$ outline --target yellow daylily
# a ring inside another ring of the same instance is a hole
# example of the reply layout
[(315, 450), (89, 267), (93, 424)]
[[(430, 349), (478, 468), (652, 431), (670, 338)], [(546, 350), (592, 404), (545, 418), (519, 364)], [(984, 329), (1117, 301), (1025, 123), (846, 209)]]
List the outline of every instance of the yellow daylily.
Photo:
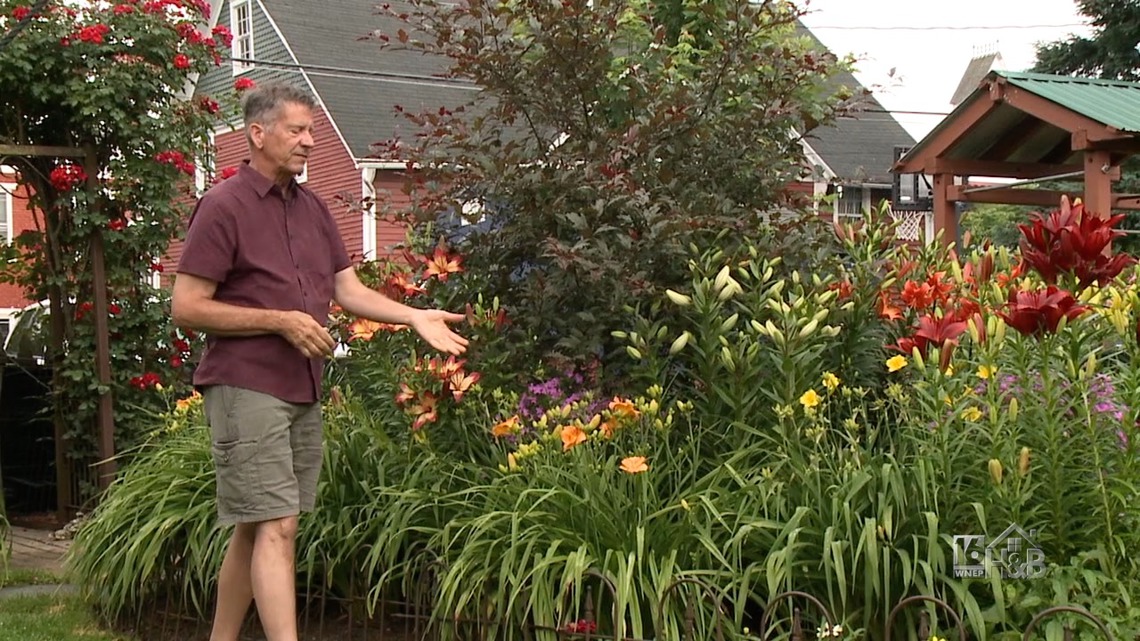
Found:
[(822, 399), (814, 389), (810, 389), (802, 394), (799, 401), (806, 411), (812, 409), (819, 405)]
[(831, 372), (825, 372), (822, 377), (822, 383), (829, 392), (832, 392), (840, 386), (841, 380), (836, 375)]
[(984, 414), (977, 406), (971, 406), (962, 412), (963, 418), (971, 422), (977, 422), (983, 418)]
[(903, 355), (896, 355), (885, 361), (889, 372), (896, 372), (904, 368), (908, 365), (908, 360)]

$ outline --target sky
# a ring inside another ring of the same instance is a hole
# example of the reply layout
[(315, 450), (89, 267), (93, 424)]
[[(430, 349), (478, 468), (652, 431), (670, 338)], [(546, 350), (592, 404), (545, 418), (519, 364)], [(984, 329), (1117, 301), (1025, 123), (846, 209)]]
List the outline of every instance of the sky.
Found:
[(1003, 69), (1019, 71), (1028, 69), (1035, 60), (1035, 42), (1061, 39), (1073, 34), (1088, 35), (1089, 31), (1073, 0), (803, 0), (799, 6), (809, 12), (802, 21), (836, 55), (856, 55), (856, 78), (873, 91), (885, 108), (894, 112), (896, 118), (918, 141), (941, 120), (941, 116), (899, 113), (909, 111), (948, 113), (952, 108), (950, 100), (971, 58), (979, 51), (997, 48), (1004, 61)]

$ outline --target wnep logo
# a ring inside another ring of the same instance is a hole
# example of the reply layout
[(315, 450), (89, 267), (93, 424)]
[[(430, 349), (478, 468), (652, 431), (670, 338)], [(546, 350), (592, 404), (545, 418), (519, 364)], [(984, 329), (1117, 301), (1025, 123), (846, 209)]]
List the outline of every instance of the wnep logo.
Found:
[(1007, 579), (1031, 579), (1043, 577), (1046, 571), (1045, 556), (1034, 541), (1036, 530), (1027, 531), (1016, 524), (1012, 524), (991, 541), (984, 535), (953, 535), (953, 575), (959, 578), (988, 576), (988, 568), (998, 571), (1001, 577)]

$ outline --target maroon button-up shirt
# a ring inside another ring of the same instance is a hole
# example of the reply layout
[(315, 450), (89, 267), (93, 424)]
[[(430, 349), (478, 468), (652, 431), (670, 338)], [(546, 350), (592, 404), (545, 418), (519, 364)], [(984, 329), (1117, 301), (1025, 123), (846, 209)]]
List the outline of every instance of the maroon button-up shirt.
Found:
[[(280, 310), (302, 310), (322, 324), (326, 324), (335, 288), (335, 274), (352, 265), (331, 214), (321, 198), (294, 182), (287, 199), (279, 186), (243, 162), (237, 174), (215, 186), (201, 197), (192, 215), (177, 271), (217, 282), (215, 300), (239, 306)], [(319, 400), (325, 359), (308, 359), (280, 335), (270, 334), (246, 337), (207, 336), (207, 346), (193, 377), (196, 387), (220, 384), (237, 386), (269, 394), (287, 402), (310, 403)]]

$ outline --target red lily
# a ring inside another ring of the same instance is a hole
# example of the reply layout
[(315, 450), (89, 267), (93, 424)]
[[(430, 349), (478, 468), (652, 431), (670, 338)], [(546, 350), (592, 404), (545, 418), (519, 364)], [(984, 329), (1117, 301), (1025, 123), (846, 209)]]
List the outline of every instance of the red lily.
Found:
[(1011, 291), (1007, 305), (1008, 312), (998, 312), (1006, 323), (1024, 335), (1042, 336), (1047, 333), (1056, 332), (1062, 318), (1071, 320), (1079, 316), (1089, 309), (1086, 305), (1079, 305), (1071, 293), (1051, 285), (1046, 290), (1030, 291)]
[(966, 321), (957, 319), (952, 316), (944, 316), (940, 319), (928, 314), (919, 318), (919, 327), (913, 336), (900, 339), (897, 345), (890, 347), (909, 355), (915, 347), (924, 358), (928, 349), (932, 344), (940, 348), (946, 349), (957, 344), (957, 340), (968, 328)]
[(827, 289), (837, 291), (839, 300), (842, 301), (849, 299), (852, 295), (854, 290), (854, 285), (847, 279), (833, 283)]
[(1120, 215), (1103, 218), (1086, 211), (1083, 204), (1072, 205), (1063, 197), (1060, 209), (1046, 216), (1035, 214), (1030, 224), (1018, 226), (1022, 233), (1020, 244), (1023, 263), (1036, 270), (1048, 284), (1055, 284), (1061, 274), (1074, 274), (1082, 288), (1095, 282), (1104, 286), (1135, 260), (1127, 255), (1108, 255), (1107, 250), (1113, 238), (1122, 236), (1123, 232), (1113, 228), (1125, 217)]
[(886, 320), (898, 320), (904, 318), (901, 309), (891, 303), (889, 291), (881, 291), (879, 295), (878, 308), (877, 310), (880, 317)]
[(934, 293), (930, 284), (925, 282), (920, 284), (912, 280), (907, 280), (900, 295), (902, 302), (917, 311), (922, 311), (933, 305), (935, 300)]
[(394, 298), (408, 297), (426, 292), (425, 288), (411, 281), (411, 274), (403, 273), (396, 273), (389, 276), (386, 282), (388, 293), (392, 294)]

